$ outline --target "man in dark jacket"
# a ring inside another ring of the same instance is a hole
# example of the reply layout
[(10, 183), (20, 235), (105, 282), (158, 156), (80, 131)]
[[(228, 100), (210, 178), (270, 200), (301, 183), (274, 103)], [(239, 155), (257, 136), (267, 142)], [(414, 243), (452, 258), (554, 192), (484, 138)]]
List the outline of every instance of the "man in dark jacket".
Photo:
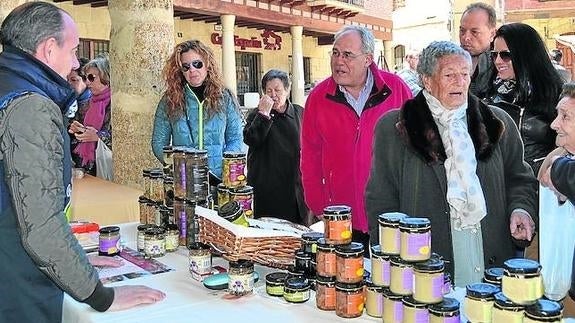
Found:
[(0, 30), (0, 40), (4, 49), (0, 56), (0, 253), (2, 257), (0, 272), (2, 291), (0, 295), (0, 322), (60, 322), (62, 318), (63, 291), (99, 311), (124, 309), (143, 303), (152, 303), (164, 298), (164, 293), (142, 286), (104, 287), (99, 280), (98, 274), (71, 232), (64, 213), (70, 201), (71, 183), (71, 161), (68, 137), (65, 126), (65, 114), (75, 99), (75, 93), (65, 80), (71, 69), (78, 67), (76, 53), (79, 42), (77, 27), (68, 14), (52, 4), (40, 2), (29, 2), (16, 8), (5, 18)]

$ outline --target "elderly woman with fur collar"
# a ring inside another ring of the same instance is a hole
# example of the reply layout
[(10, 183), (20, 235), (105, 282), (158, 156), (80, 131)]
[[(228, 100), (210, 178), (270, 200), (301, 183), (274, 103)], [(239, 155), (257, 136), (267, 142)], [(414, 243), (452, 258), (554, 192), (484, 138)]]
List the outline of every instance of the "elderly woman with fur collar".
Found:
[(446, 268), (452, 275), (457, 286), (481, 281), (484, 269), (502, 265), (504, 261), (514, 256), (515, 245), (524, 246), (530, 243), (537, 222), (536, 201), (537, 182), (528, 164), (523, 161), (523, 145), (512, 119), (500, 109), (488, 106), (469, 93), (471, 58), (467, 52), (449, 41), (432, 42), (422, 53), (417, 70), (425, 88), (413, 99), (406, 102), (401, 110), (390, 112), (380, 120), (376, 129), (373, 162), (366, 193), (366, 205), (372, 243), (378, 242), (378, 215), (387, 212), (402, 212), (411, 216), (429, 218), (432, 226), (432, 250), (448, 260)]

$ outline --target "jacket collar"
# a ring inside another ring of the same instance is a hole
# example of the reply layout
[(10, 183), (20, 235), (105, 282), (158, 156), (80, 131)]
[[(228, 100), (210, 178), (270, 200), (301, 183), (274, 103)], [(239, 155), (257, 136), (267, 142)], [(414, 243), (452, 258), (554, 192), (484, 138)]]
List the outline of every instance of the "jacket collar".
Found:
[[(429, 164), (446, 160), (446, 155), (438, 128), (434, 121), (425, 98), (421, 91), (415, 98), (407, 101), (401, 109), (396, 127), (400, 134), (415, 151)], [(468, 97), (468, 108), (466, 114), (469, 133), (473, 142), (478, 160), (484, 160), (491, 156), (495, 145), (499, 140), (504, 129), (504, 125), (502, 121), (495, 116), (488, 106), (483, 103), (476, 97), (470, 94)]]
[(272, 109), (272, 110), (270, 113), (272, 117), (288, 117), (292, 119), (296, 118), (295, 117), (295, 109), (289, 99), (285, 101), (287, 105), (285, 112), (284, 110), (284, 113), (280, 113)]

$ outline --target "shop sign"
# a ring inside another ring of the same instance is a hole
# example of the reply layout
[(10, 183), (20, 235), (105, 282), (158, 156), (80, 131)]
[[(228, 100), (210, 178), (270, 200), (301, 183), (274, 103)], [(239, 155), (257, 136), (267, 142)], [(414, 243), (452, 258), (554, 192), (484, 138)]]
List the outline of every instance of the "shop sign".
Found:
[[(262, 46), (264, 50), (281, 50), (281, 46), (282, 38), (270, 30), (265, 30), (261, 35), (261, 40), (256, 37), (250, 37), (250, 39), (244, 38), (234, 35), (234, 42), (235, 46), (240, 47), (243, 51), (247, 48), (262, 48)], [(211, 33), (211, 40), (212, 44), (222, 45), (222, 35), (219, 33)]]

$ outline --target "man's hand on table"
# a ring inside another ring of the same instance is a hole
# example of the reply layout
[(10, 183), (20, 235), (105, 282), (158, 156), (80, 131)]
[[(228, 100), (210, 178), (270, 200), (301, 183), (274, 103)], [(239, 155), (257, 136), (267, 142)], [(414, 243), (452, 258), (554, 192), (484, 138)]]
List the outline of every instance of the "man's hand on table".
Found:
[(88, 255), (88, 259), (90, 263), (94, 266), (101, 267), (119, 267), (123, 265), (125, 263), (120, 259), (118, 259), (113, 257), (94, 255)]
[(124, 286), (114, 287), (114, 300), (108, 311), (118, 311), (128, 309), (143, 304), (152, 304), (163, 300), (166, 296), (163, 292), (145, 286), (139, 285), (131, 286), (133, 285), (126, 285)]

